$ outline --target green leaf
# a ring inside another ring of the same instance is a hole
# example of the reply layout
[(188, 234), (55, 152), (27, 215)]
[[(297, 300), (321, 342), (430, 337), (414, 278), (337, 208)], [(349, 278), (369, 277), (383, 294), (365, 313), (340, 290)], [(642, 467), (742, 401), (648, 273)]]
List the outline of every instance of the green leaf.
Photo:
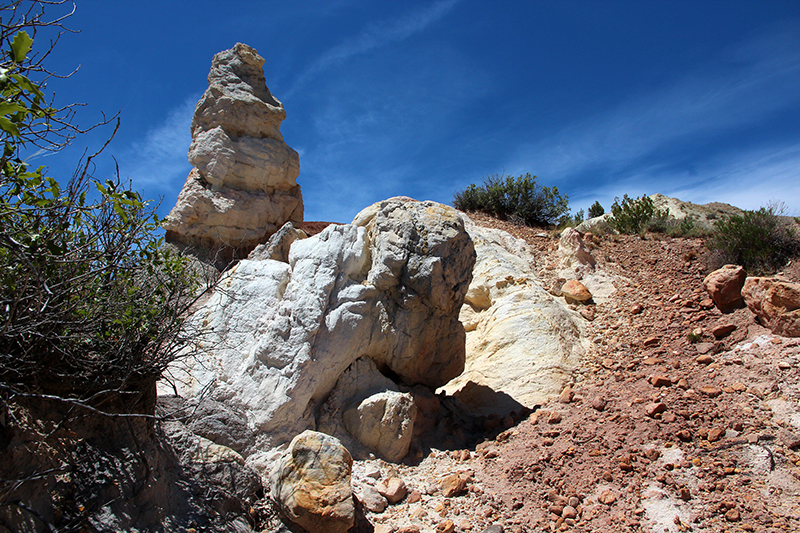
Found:
[(26, 57), (32, 46), (33, 40), (25, 31), (20, 31), (15, 36), (11, 44), (11, 59), (16, 63), (21, 63)]
[(5, 117), (0, 117), (0, 130), (10, 135), (17, 137), (21, 137), (20, 133), (16, 125), (9, 120)]
[(11, 102), (0, 102), (0, 115), (7, 115), (18, 112), (27, 112), (28, 110), (25, 106), (17, 103)]

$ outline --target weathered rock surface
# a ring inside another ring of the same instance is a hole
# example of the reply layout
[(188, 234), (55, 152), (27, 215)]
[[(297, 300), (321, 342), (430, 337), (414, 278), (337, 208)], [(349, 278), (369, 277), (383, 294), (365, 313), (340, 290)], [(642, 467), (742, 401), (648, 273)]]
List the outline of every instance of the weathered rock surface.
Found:
[(473, 279), (460, 315), (467, 329), (467, 361), (464, 373), (441, 389), (454, 395), (476, 414), (519, 412), (521, 407), (532, 407), (561, 392), (577, 366), (584, 351), (580, 336), (579, 317), (543, 289), (532, 266), (536, 260), (524, 242), (502, 231), (476, 226), (470, 222), (467, 226), (476, 248), (477, 258)]
[[(242, 454), (259, 464), (260, 458), (251, 455), (285, 443), (302, 430), (314, 427), (322, 407), (341, 375), (359, 358), (366, 357), (407, 385), (439, 386), (463, 372), (465, 357), (465, 331), (457, 318), (471, 279), (476, 254), (459, 212), (440, 204), (393, 198), (370, 207), (356, 217), (357, 224), (330, 226), (316, 236), (292, 242), (287, 263), (270, 260), (243, 260), (227, 272), (209, 301), (191, 317), (196, 330), (206, 332), (197, 339), (198, 356), (173, 369), (183, 395), (196, 398), (205, 396), (244, 411), (252, 435)], [(389, 389), (372, 386), (379, 378), (358, 383), (334, 409), (347, 409), (362, 402), (369, 396)], [(401, 451), (386, 449), (392, 455)]]
[(169, 241), (210, 249), (216, 248), (234, 250), (242, 256), (263, 242), (287, 221), (300, 225), (303, 219), (303, 206), (300, 186), (295, 182), (299, 172), (299, 155), (283, 141), (279, 126), (286, 114), (282, 104), (273, 97), (266, 85), (262, 69), (264, 61), (253, 48), (237, 42), (234, 48), (215, 54), (208, 78), (209, 87), (197, 104), (191, 126), (192, 140), (188, 156), (194, 169), (188, 177), (175, 206), (163, 223)]
[(387, 461), (399, 463), (408, 452), (413, 434), (416, 411), (412, 394), (390, 391), (383, 391), (370, 396), (344, 412), (343, 418), (346, 429), (364, 445), (374, 450)]
[(770, 328), (773, 333), (789, 337), (800, 337), (800, 284), (792, 283), (778, 278), (756, 277), (748, 277), (741, 292), (749, 310), (758, 316), (763, 325)]
[(292, 440), (288, 448), (276, 464), (270, 476), (272, 496), (284, 516), (292, 522), (311, 532), (345, 533), (354, 525), (355, 511), (351, 488), (352, 459), (348, 451), (333, 437), (313, 431), (305, 431)]
[(745, 283), (746, 275), (743, 266), (733, 265), (724, 265), (723, 267), (711, 273), (704, 280), (702, 284), (718, 308), (724, 312), (732, 310), (743, 305), (742, 290)]

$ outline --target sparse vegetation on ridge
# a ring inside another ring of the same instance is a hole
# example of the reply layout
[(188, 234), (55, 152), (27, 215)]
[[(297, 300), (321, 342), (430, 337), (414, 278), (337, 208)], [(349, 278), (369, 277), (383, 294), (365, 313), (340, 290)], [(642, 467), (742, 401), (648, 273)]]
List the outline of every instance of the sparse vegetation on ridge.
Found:
[(453, 207), (463, 211), (479, 211), (501, 219), (529, 226), (549, 226), (559, 223), (569, 211), (567, 195), (560, 195), (557, 187), (539, 186), (536, 182), (536, 177), (528, 173), (518, 177), (496, 175), (487, 177), (482, 186), (471, 184), (464, 190), (454, 194)]
[(612, 216), (608, 221), (613, 228), (622, 234), (641, 234), (649, 230), (664, 230), (669, 216), (668, 210), (660, 210), (656, 208), (652, 199), (645, 195), (636, 199), (631, 199), (626, 193), (621, 202), (617, 196), (612, 207)]
[(593, 218), (601, 216), (605, 214), (605, 210), (599, 202), (600, 201), (595, 201), (589, 208), (588, 213), (588, 217)]
[(800, 240), (794, 230), (780, 218), (785, 209), (782, 204), (771, 204), (756, 210), (746, 210), (742, 216), (737, 215), (725, 216), (715, 221), (713, 234), (706, 245), (716, 253), (717, 266), (728, 263), (741, 265), (751, 274), (764, 274), (771, 273), (785, 265), (787, 261), (800, 254)]

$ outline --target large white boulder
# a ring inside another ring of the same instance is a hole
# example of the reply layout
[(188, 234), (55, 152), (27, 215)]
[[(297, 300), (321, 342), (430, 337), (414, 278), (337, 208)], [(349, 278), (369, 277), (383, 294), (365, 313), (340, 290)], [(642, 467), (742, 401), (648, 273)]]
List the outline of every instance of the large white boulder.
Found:
[[(244, 411), (253, 437), (242, 452), (245, 457), (286, 443), (302, 430), (315, 427), (320, 408), (344, 372), (359, 358), (368, 357), (376, 369), (384, 370), (408, 385), (441, 386), (462, 372), (465, 360), (465, 330), (457, 318), (471, 279), (476, 254), (459, 212), (438, 203), (390, 199), (369, 208), (369, 213), (357, 216), (358, 225), (332, 225), (313, 237), (292, 242), (287, 263), (271, 260), (243, 260), (225, 274), (211, 299), (191, 317), (190, 324), (198, 333), (193, 356), (170, 370), (182, 395), (195, 398), (206, 397)], [(380, 392), (370, 380), (363, 383), (370, 393)], [(343, 400), (363, 402), (355, 391)]]

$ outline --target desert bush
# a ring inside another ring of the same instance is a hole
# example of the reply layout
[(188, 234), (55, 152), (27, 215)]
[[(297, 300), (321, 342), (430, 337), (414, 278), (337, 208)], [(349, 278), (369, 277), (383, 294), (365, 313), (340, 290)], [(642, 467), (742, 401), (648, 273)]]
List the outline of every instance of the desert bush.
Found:
[(593, 218), (601, 216), (605, 214), (605, 210), (599, 202), (600, 201), (595, 201), (589, 208), (588, 213), (588, 217)]
[(163, 249), (154, 234), (159, 222), (153, 207), (115, 178), (101, 183), (90, 175), (95, 155), (84, 158), (73, 176), (65, 184), (45, 175), (45, 167), (31, 168), (22, 155), (31, 147), (58, 151), (81, 131), (72, 125), (70, 106), (59, 109), (46, 105), (42, 84), (33, 77), (49, 75), (40, 62), (47, 54), (31, 52), (36, 29), (49, 24), (60, 26), (60, 18), (50, 23), (42, 20), (45, 3), (15, 2), (4, 8), (4, 16), (0, 21), (0, 94), (0, 130), (4, 149), (0, 161), (0, 363), (1, 397), (10, 402), (15, 395), (46, 394), (69, 400), (89, 400), (110, 391), (138, 392), (151, 385), (182, 347), (181, 329), (184, 312), (195, 293), (195, 283), (183, 259)]
[(515, 220), (529, 226), (547, 226), (555, 224), (568, 212), (568, 197), (561, 195), (556, 187), (541, 187), (536, 182), (536, 177), (529, 174), (520, 177), (504, 176), (488, 176), (482, 186), (471, 184), (464, 190), (454, 194), (453, 207), (463, 211), (479, 211), (504, 220)]
[(621, 202), (617, 196), (612, 207), (612, 216), (608, 220), (609, 224), (620, 233), (629, 234), (641, 234), (647, 231), (665, 232), (669, 215), (668, 210), (660, 210), (656, 209), (652, 199), (646, 196), (635, 199), (630, 199), (626, 193)]
[(784, 210), (782, 205), (772, 204), (757, 210), (747, 210), (741, 215), (724, 216), (715, 222), (713, 235), (707, 242), (708, 248), (715, 252), (715, 263), (720, 265), (730, 263), (741, 265), (750, 273), (757, 274), (771, 273), (785, 265), (788, 260), (800, 254), (800, 241), (795, 231), (781, 220), (781, 214)]

